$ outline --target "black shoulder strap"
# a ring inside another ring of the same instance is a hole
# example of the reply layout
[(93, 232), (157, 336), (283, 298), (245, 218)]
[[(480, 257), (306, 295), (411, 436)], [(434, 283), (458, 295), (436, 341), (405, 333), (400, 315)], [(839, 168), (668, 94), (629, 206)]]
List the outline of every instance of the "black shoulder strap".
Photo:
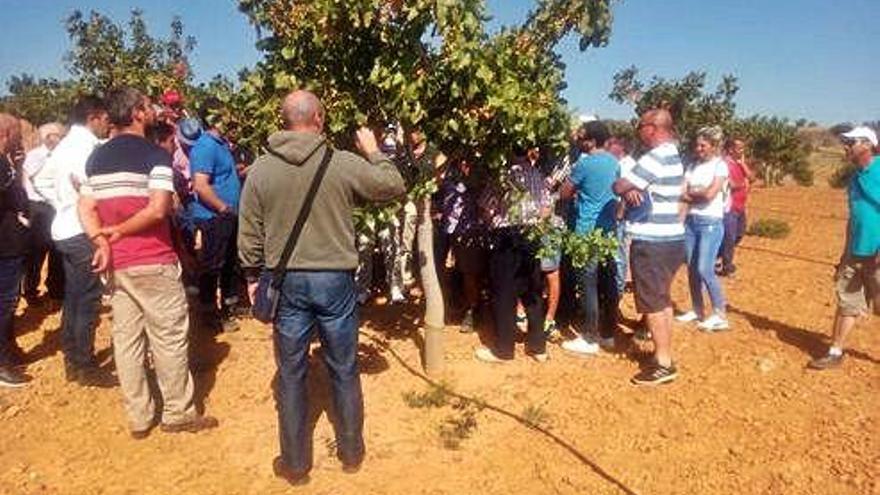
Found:
[(273, 279), (272, 284), (276, 289), (281, 286), (285, 274), (287, 270), (287, 264), (298, 240), (311, 209), (315, 197), (329, 164), (333, 154), (333, 150), (328, 142), (326, 151), (313, 179), (291, 233), (280, 259), (273, 271)]

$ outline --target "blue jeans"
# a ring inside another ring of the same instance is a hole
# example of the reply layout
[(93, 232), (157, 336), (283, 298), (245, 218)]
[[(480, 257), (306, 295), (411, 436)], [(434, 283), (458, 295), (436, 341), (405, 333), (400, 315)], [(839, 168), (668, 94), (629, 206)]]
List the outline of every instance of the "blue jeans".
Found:
[(585, 319), (581, 335), (586, 340), (594, 342), (597, 335), (605, 339), (613, 337), (617, 322), (618, 307), (620, 294), (618, 291), (616, 273), (616, 261), (612, 260), (601, 264), (591, 264), (579, 270), (579, 284), (581, 288), (581, 303), (584, 311)]
[(63, 255), (65, 290), (62, 312), (62, 346), (67, 366), (84, 367), (93, 365), (94, 332), (97, 321), (103, 287), (99, 277), (93, 270), (92, 263), (94, 248), (85, 233), (71, 238), (56, 242), (56, 247)]
[(1, 257), (0, 262), (0, 367), (14, 365), (13, 350), (15, 336), (13, 326), (15, 314), (19, 299), (19, 289), (24, 266), (24, 257)]
[(706, 316), (704, 307), (702, 290), (704, 285), (709, 294), (712, 305), (715, 312), (725, 312), (726, 304), (722, 287), (714, 269), (716, 257), (724, 236), (723, 220), (689, 215), (685, 223), (686, 231), (685, 241), (687, 257), (689, 285), (694, 312), (702, 319)]
[(312, 466), (312, 441), (309, 420), (309, 402), (306, 385), (309, 364), (308, 355), (313, 329), (317, 329), (330, 379), (336, 421), (334, 422), (338, 457), (346, 464), (359, 464), (364, 452), (363, 431), (363, 400), (357, 360), (359, 319), (356, 310), (356, 287), (352, 271), (289, 271), (285, 277), (274, 326), (275, 357), (278, 369), (276, 389), (281, 455), (285, 465), (298, 472), (308, 472)]
[(735, 271), (734, 258), (735, 247), (739, 244), (745, 234), (746, 228), (746, 213), (731, 211), (724, 214), (724, 236), (719, 255), (722, 259), (722, 269), (726, 272), (731, 272)]

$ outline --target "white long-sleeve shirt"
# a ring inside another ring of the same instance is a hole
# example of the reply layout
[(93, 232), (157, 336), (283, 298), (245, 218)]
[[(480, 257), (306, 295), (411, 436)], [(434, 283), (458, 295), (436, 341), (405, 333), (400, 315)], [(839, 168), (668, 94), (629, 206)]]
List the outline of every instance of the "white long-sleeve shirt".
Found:
[(65, 137), (52, 152), (45, 166), (46, 172), (54, 176), (54, 192), (51, 199), (56, 212), (51, 228), (51, 235), (53, 240), (58, 241), (68, 239), (84, 233), (78, 214), (77, 207), (79, 196), (79, 185), (86, 182), (85, 165), (92, 152), (100, 144), (100, 140), (86, 127), (79, 125), (73, 125)]
[(27, 153), (25, 160), (22, 166), (23, 173), (22, 178), (24, 188), (30, 201), (44, 202), (48, 199), (42, 196), (35, 187), (36, 182), (44, 175), (45, 165), (49, 156), (50, 151), (44, 144)]

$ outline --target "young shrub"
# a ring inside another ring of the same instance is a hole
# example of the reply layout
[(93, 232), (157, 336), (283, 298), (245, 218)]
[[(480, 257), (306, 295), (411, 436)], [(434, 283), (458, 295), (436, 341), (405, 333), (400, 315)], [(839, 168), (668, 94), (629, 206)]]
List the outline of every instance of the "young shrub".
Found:
[(781, 239), (787, 237), (791, 230), (791, 229), (788, 223), (784, 221), (776, 219), (760, 219), (753, 222), (749, 227), (747, 231), (748, 235), (773, 239)]

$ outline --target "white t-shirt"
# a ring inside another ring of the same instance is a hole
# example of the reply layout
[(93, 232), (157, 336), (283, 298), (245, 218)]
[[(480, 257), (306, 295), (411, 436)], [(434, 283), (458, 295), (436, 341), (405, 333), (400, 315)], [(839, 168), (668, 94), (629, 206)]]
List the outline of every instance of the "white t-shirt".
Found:
[(620, 176), (622, 177), (630, 173), (632, 169), (636, 166), (637, 162), (630, 155), (626, 155), (619, 160), (620, 172)]
[[(693, 165), (685, 174), (685, 181), (689, 188), (694, 187), (705, 188), (709, 187), (716, 178), (721, 177), (726, 182), (729, 174), (727, 164), (721, 157), (716, 157), (708, 161)], [(691, 204), (688, 214), (706, 217), (722, 219), (724, 215), (724, 194), (720, 189), (712, 201)]]
[(51, 236), (53, 240), (58, 241), (68, 239), (84, 233), (77, 210), (79, 195), (77, 184), (82, 184), (86, 183), (85, 164), (92, 152), (100, 143), (99, 139), (86, 127), (79, 125), (74, 125), (50, 155), (44, 168), (54, 176), (54, 195), (52, 203), (56, 210), (56, 215), (51, 226)]

